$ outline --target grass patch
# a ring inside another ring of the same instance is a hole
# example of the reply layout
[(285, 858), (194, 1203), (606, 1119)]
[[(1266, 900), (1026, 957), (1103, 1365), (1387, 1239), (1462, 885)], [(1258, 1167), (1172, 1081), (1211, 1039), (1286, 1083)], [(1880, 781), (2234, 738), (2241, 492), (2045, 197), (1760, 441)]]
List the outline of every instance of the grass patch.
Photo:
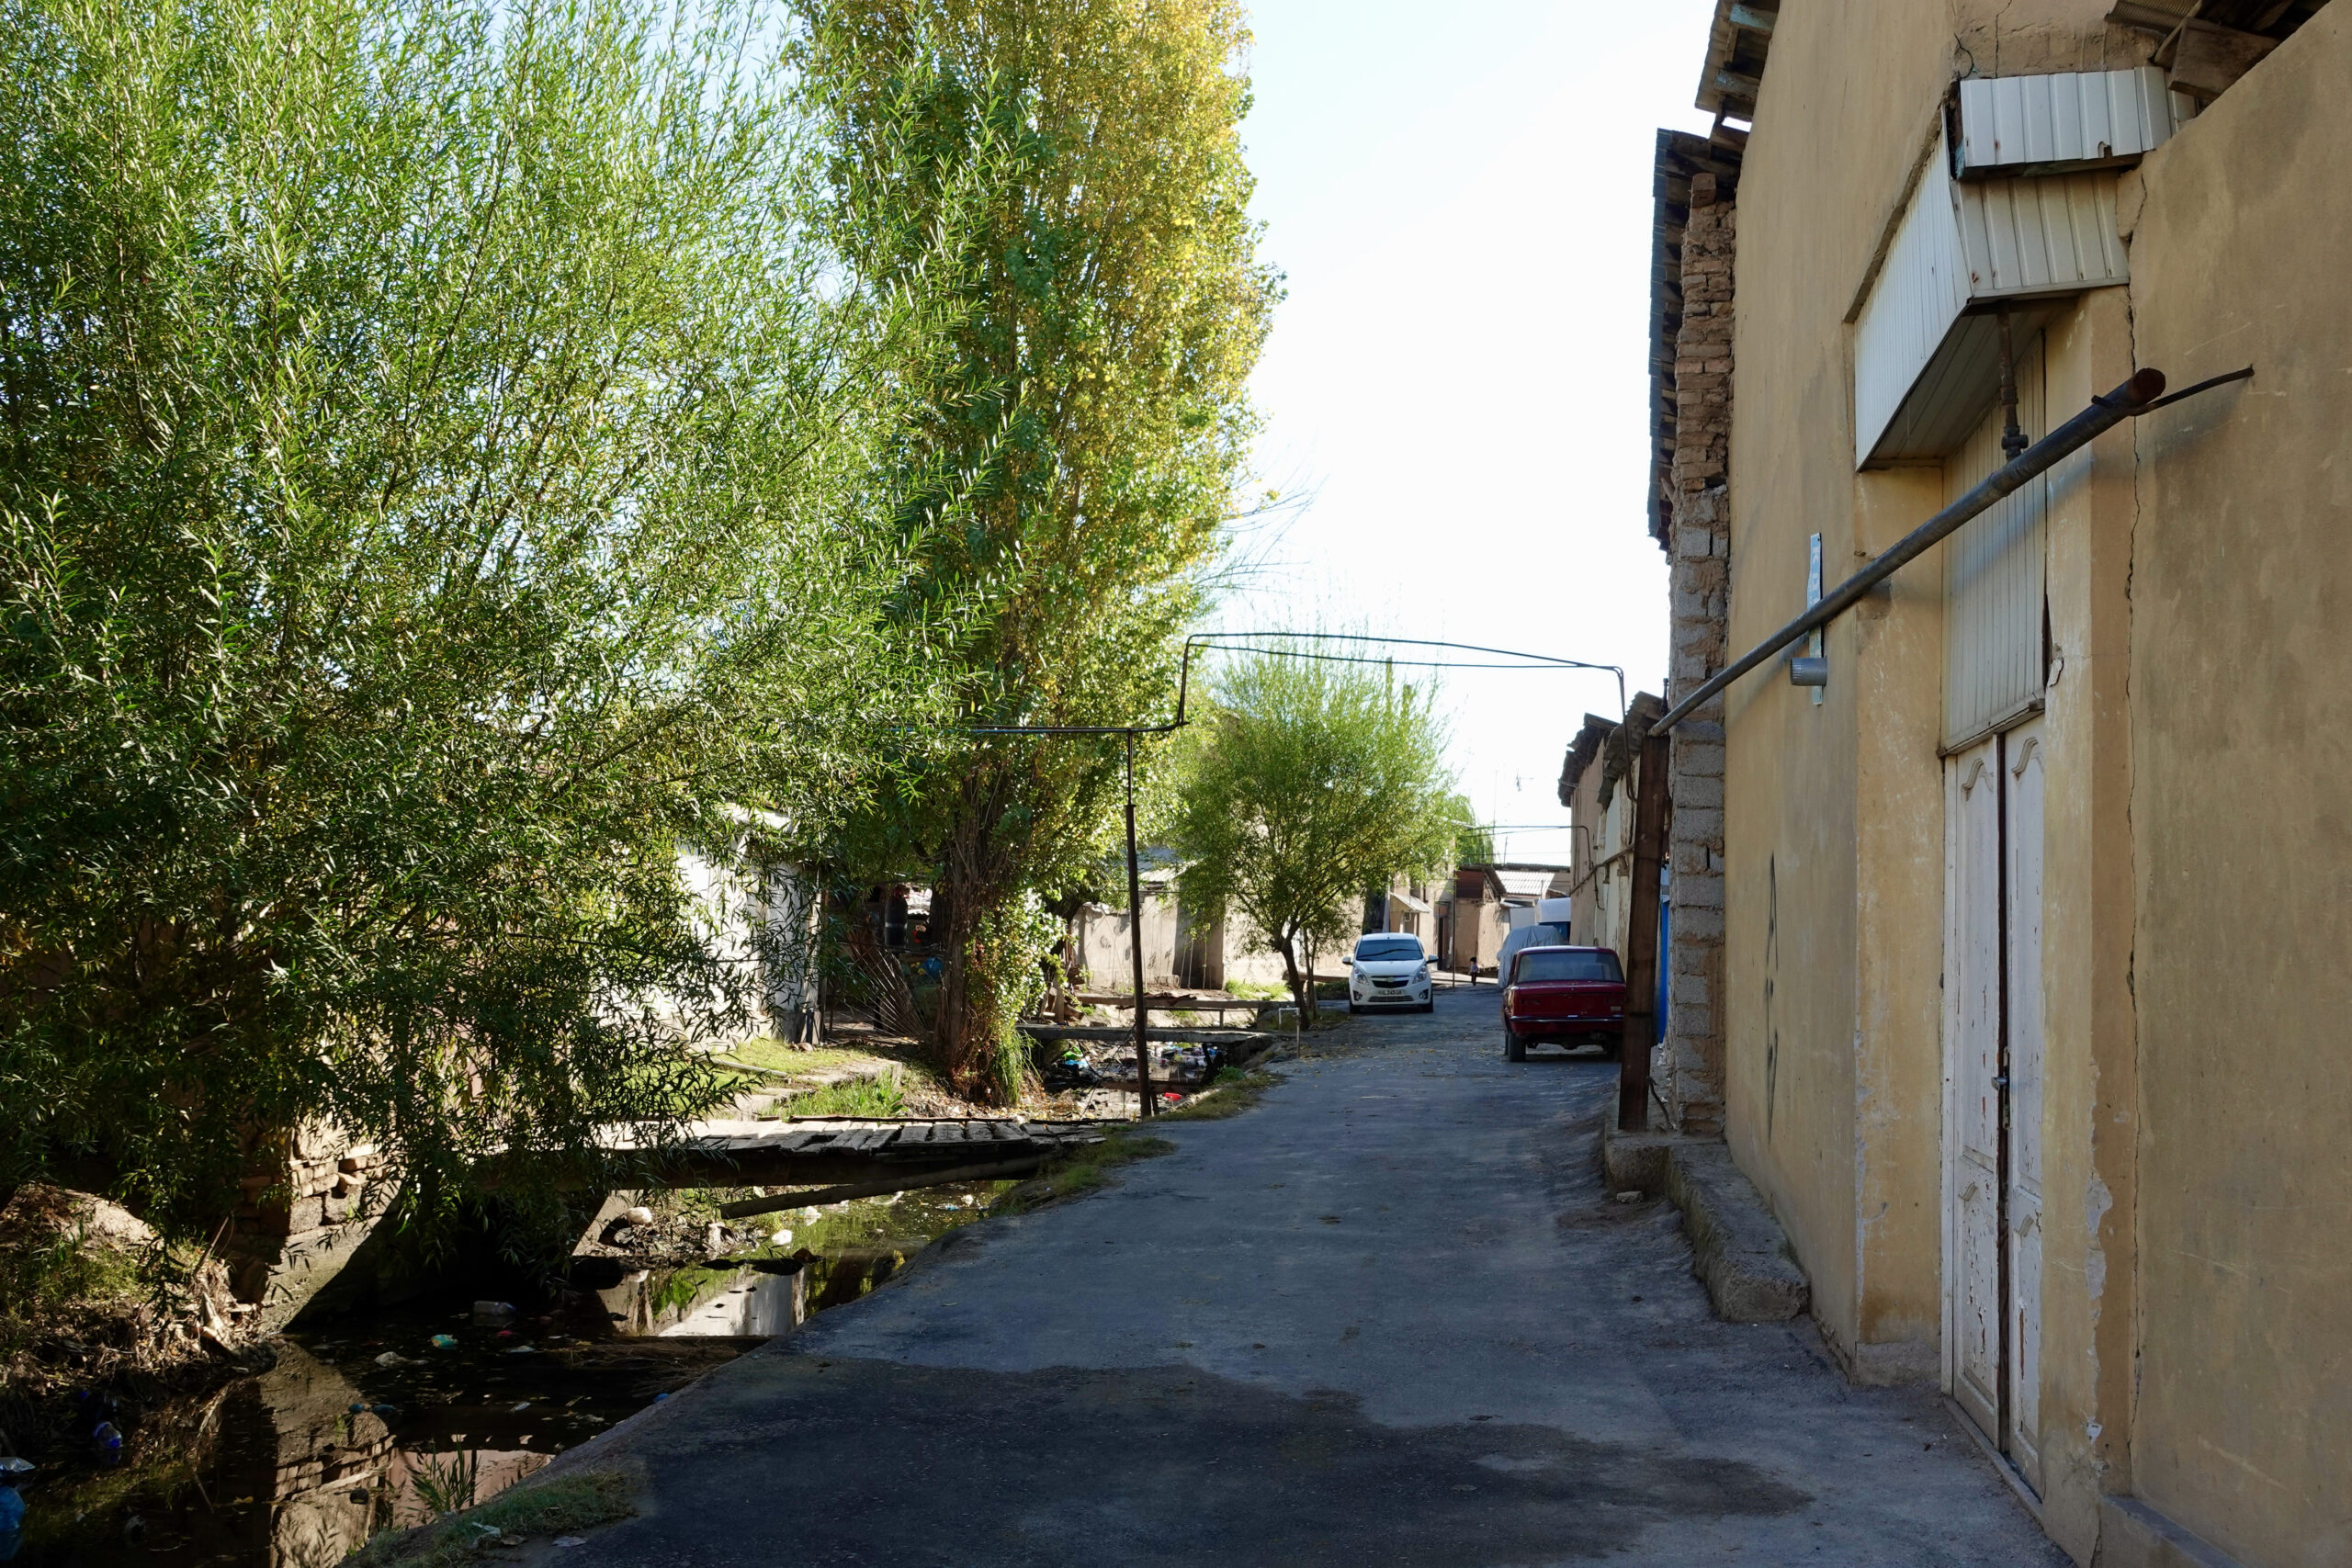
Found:
[(573, 1532), (635, 1516), (632, 1478), (619, 1472), (591, 1472), (560, 1476), (535, 1485), (527, 1482), (485, 1504), (414, 1529), (379, 1536), (349, 1562), (356, 1568), (444, 1568), (481, 1560), (503, 1535), (534, 1540)]
[(847, 1080), (779, 1100), (769, 1114), (777, 1117), (835, 1116), (884, 1118), (908, 1115), (907, 1101), (899, 1073), (895, 1069), (887, 1077)]
[(801, 1047), (770, 1038), (763, 1037), (739, 1043), (727, 1053), (712, 1058), (718, 1066), (736, 1063), (770, 1070), (801, 1075), (879, 1063), (881, 1059), (861, 1051), (833, 1047)]
[(85, 1314), (109, 1315), (133, 1308), (145, 1293), (138, 1258), (131, 1251), (90, 1235), (85, 1225), (68, 1217), (61, 1217), (52, 1230), (39, 1222), (13, 1227), (0, 1241), (0, 1360), (56, 1332), (69, 1317)]
[(1289, 988), (1282, 983), (1235, 981), (1227, 983), (1225, 988), (1229, 995), (1238, 998), (1261, 1000), (1290, 1001)]
[(1161, 1112), (1155, 1120), (1170, 1121), (1211, 1120), (1230, 1117), (1252, 1107), (1264, 1093), (1281, 1082), (1279, 1076), (1261, 1071), (1245, 1072), (1236, 1067), (1224, 1068), (1207, 1089), (1172, 1111)]
[(989, 1212), (993, 1214), (1019, 1213), (1102, 1187), (1107, 1172), (1122, 1165), (1173, 1152), (1176, 1145), (1167, 1140), (1130, 1132), (1119, 1132), (1049, 1165), (1036, 1177), (1017, 1185), (998, 1200)]

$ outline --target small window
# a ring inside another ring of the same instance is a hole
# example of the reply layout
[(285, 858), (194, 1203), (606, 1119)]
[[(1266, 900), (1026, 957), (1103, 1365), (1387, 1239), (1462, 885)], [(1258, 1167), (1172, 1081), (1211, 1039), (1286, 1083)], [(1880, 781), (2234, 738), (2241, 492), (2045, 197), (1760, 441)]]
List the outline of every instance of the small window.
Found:
[(1576, 981), (1623, 983), (1623, 975), (1615, 953), (1602, 949), (1532, 949), (1520, 953), (1514, 971), (1514, 982)]

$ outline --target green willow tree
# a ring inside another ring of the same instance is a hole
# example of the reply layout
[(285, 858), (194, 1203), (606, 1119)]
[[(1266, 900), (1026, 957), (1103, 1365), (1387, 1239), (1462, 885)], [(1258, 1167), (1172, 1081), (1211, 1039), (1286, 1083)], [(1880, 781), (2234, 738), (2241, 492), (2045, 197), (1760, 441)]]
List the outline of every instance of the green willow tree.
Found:
[(775, 17), (719, 4), (688, 27), (662, 1), (6, 0), (0, 108), (0, 1185), (44, 1172), (113, 1190), (165, 1223), (209, 1226), (270, 1140), (315, 1117), (384, 1146), (414, 1202), (447, 1207), (488, 1152), (576, 1156), (604, 1123), (668, 1129), (717, 1097), (677, 1030), (742, 1028), (755, 978), (713, 953), (678, 870), (680, 847), (729, 841), (752, 810), (812, 829), (870, 780), (871, 712), (920, 706), (900, 641), (876, 633), (905, 570), (898, 531), (846, 523), (888, 509), (872, 488), (906, 388), (933, 376), (920, 299), (859, 286), (820, 236), (823, 169), (775, 61)]
[[(910, 277), (929, 265), (942, 194), (971, 188), (977, 206), (959, 275), (954, 373), (935, 381), (899, 452), (893, 485), (915, 495), (897, 521), (920, 558), (893, 610), (906, 623), (962, 627), (931, 643), (962, 728), (1144, 722), (1170, 705), (1177, 635), (1198, 610), (1202, 570), (1219, 554), (1254, 424), (1243, 395), (1279, 287), (1258, 260), (1238, 125), (1248, 101), (1237, 64), (1247, 39), (1238, 5), (1224, 0), (803, 0), (805, 76), (831, 113), (845, 248), (881, 284)], [(1024, 1064), (1012, 1026), (1036, 982), (1040, 946), (1032, 897), (1084, 872), (1113, 825), (1121, 763), (1119, 741), (947, 734), (915, 753), (904, 785), (861, 822), (845, 857), (872, 874), (916, 876), (934, 885), (933, 935), (946, 950), (933, 1043), (943, 1066), (964, 1090), (1004, 1103), (1020, 1093)], [(895, 171), (904, 147), (928, 160), (916, 178), (878, 178), (875, 163)]]
[(1400, 874), (1429, 874), (1451, 866), (1460, 829), (1461, 803), (1443, 761), (1445, 734), (1429, 694), (1396, 682), (1385, 671), (1283, 649), (1238, 658), (1219, 675), (1205, 710), (1180, 740), (1169, 785), (1169, 840), (1185, 863), (1178, 876), (1182, 907), (1204, 914), (1238, 910), (1268, 950), (1279, 955), (1301, 1016), (1312, 1019), (1311, 957), (1351, 935), (1349, 901)]

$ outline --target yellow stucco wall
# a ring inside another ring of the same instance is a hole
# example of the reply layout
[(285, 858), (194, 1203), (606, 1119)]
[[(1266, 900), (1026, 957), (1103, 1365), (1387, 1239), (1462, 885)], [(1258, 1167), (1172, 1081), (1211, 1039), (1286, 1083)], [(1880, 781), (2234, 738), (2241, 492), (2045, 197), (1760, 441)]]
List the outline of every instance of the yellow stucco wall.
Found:
[[(2258, 380), (2112, 434), (2052, 473), (2045, 574), (2056, 681), (2045, 694), (2043, 1233), (2040, 1456), (2045, 1526), (2079, 1562), (2098, 1552), (2102, 1494), (2132, 1493), (2252, 1564), (2352, 1564), (2352, 977), (2336, 911), (2352, 882), (2352, 689), (2338, 629), (2352, 625), (2352, 199), (2337, 153), (2352, 71), (2352, 7), (2330, 7), (2121, 184), (2133, 282), (2061, 308), (2045, 331), (2051, 422), (2151, 364), (2182, 384), (2253, 360)], [(1727, 699), (1725, 1016), (1731, 1146), (1785, 1224), (1814, 1284), (1816, 1317), (1849, 1369), (1864, 1379), (1932, 1372), (1943, 1311), (1941, 582), (1927, 560), (1830, 631), (1831, 686), (1818, 707), (1772, 664)], [(1820, 3), (1784, 9), (1740, 184), (1730, 648), (1752, 646), (1802, 605), (1806, 535), (1820, 531), (1830, 581), (1927, 517), (1944, 499), (1938, 468), (1852, 471), (1850, 320), (1953, 75), (2136, 65), (2151, 40), (2102, 25), (2107, 0), (2036, 5)]]
[[(1933, 1375), (1940, 1324), (1940, 1024), (1942, 790), (1939, 758), (1941, 586), (1930, 560), (1830, 630), (1831, 685), (1818, 707), (1774, 665), (1740, 683), (1727, 700), (1725, 1023), (1731, 1145), (1788, 1229), (1813, 1281), (1816, 1317), (1851, 1371), (1871, 1382)], [(2138, 64), (2143, 47), (2104, 23), (2103, 0), (2055, 0), (2030, 9), (1991, 3), (1848, 3), (1784, 8), (1741, 178), (1733, 450), (1732, 648), (1755, 643), (1803, 605), (1807, 536), (1824, 535), (1825, 575), (1833, 581), (1938, 509), (1943, 480), (1936, 468), (1853, 472), (1851, 318), (1932, 140), (1947, 85), (1973, 61), (1984, 72), (2098, 68)]]
[(2139, 1003), (2141, 1400), (2132, 1457), (2134, 1488), (2153, 1505), (2250, 1564), (2352, 1564), (2352, 1018), (2346, 910), (2352, 882), (2352, 291), (2346, 288), (2352, 186), (2345, 178), (2352, 7), (2331, 6), (2145, 164), (2132, 251), (2133, 323), (2140, 356), (2183, 383), (2252, 362), (2256, 380), (2141, 422), (2130, 676), (2138, 936), (2132, 969)]
[[(2137, 1135), (2131, 957), (2132, 911), (2129, 734), (2126, 716), (2132, 531), (2134, 507), (2133, 432), (2114, 432), (2052, 471), (2044, 589), (2055, 677), (2044, 693), (2043, 994), (2041, 1392), (2039, 1447), (2045, 1528), (2080, 1561), (2090, 1561), (2099, 1530), (2098, 1499), (2104, 1491), (2128, 1490), (2132, 1358), (2132, 1194)], [(2051, 417), (2064, 418), (2125, 380), (2134, 370), (2126, 291), (2097, 290), (2050, 324), (2044, 339)]]
[[(1894, 475), (1856, 479), (1851, 462), (1849, 309), (1926, 144), (1951, 66), (1952, 30), (1943, 6), (1847, 3), (1787, 7), (1779, 27), (1741, 178), (1732, 469), (1732, 649), (1750, 647), (1803, 607), (1808, 535), (1822, 532), (1826, 577), (1855, 558), (1858, 510), (1871, 496), (1873, 530), (1933, 491)], [(1893, 1108), (1857, 1067), (1858, 1008), (1857, 702), (1877, 672), (1857, 679), (1856, 650), (1883, 645), (1894, 623), (1847, 617), (1830, 629), (1831, 683), (1818, 707), (1774, 664), (1734, 687), (1726, 702), (1725, 827), (1727, 1134), (1736, 1155), (1785, 1225), (1812, 1281), (1815, 1316), (1850, 1366), (1863, 1339), (1870, 1245), (1908, 1204), (1871, 1180), (1877, 1148), (1857, 1149), (1857, 1117), (1882, 1127)]]

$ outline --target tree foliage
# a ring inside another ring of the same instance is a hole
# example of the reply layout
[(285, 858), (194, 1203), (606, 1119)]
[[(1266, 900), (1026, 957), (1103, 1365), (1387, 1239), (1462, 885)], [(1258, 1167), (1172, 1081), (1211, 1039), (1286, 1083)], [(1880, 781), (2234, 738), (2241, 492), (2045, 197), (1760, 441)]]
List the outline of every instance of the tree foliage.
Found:
[[(1176, 635), (1197, 612), (1199, 570), (1217, 553), (1254, 427), (1244, 394), (1277, 285), (1257, 260), (1238, 124), (1246, 108), (1241, 9), (1227, 0), (805, 0), (807, 76), (829, 108), (845, 246), (877, 279), (900, 280), (925, 265), (942, 193), (972, 190), (976, 211), (957, 281), (954, 373), (935, 380), (899, 456), (894, 484), (912, 495), (899, 522), (918, 556), (893, 614), (931, 624), (962, 616), (960, 636), (933, 644), (965, 727), (1148, 723), (1171, 698)], [(1032, 894), (1081, 873), (1112, 828), (1123, 761), (1118, 739), (948, 738), (914, 759), (902, 786), (860, 821), (844, 854), (869, 871), (933, 883), (933, 937), (946, 947), (935, 1046), (957, 1083), (1001, 1100), (1018, 1093), (1021, 1066), (1011, 1026), (1040, 956), (1013, 912)], [(881, 178), (904, 151), (912, 152), (913, 177)]]
[(1397, 874), (1439, 871), (1452, 863), (1460, 815), (1443, 759), (1445, 735), (1429, 694), (1397, 682), (1385, 671), (1278, 649), (1238, 658), (1216, 680), (1209, 710), (1182, 738), (1171, 782), (1170, 842), (1186, 863), (1178, 878), (1182, 905), (1204, 915), (1238, 910), (1283, 963), (1295, 998), (1306, 1017), (1315, 1011), (1308, 977), (1314, 954), (1348, 938), (1348, 901)]
[(675, 1049), (675, 1028), (740, 1028), (753, 978), (712, 952), (678, 873), (678, 848), (734, 837), (748, 806), (811, 824), (856, 788), (875, 741), (862, 715), (912, 706), (878, 622), (902, 574), (898, 533), (849, 524), (888, 509), (870, 491), (904, 389), (930, 376), (913, 297), (856, 286), (812, 225), (822, 181), (799, 114), (757, 51), (773, 18), (721, 4), (691, 27), (657, 1), (6, 0), (0, 88), (0, 1180), (82, 1160), (158, 1217), (209, 1222), (261, 1142), (318, 1117), (386, 1147), (414, 1194), (455, 1193), (486, 1151), (579, 1151), (599, 1123), (668, 1124), (714, 1099), (711, 1077)]

